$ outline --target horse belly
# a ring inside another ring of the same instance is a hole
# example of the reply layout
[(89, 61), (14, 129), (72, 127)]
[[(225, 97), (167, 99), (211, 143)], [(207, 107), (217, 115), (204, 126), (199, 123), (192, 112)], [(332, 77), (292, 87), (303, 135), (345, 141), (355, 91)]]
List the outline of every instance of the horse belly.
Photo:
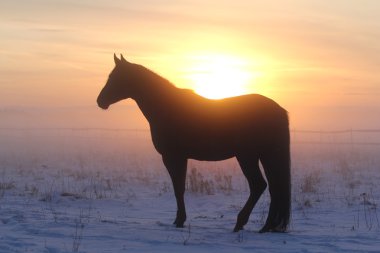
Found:
[(183, 150), (186, 154), (188, 158), (203, 161), (215, 161), (224, 160), (235, 156), (237, 151), (237, 147), (235, 141), (231, 138), (226, 138), (226, 136), (220, 138), (213, 136), (203, 136), (200, 138), (193, 138), (188, 141), (184, 141), (183, 145), (180, 144), (180, 146), (183, 146)]
[(216, 161), (225, 160), (234, 157), (236, 154), (233, 150), (217, 148), (208, 146), (209, 147), (205, 147), (194, 149), (189, 151), (186, 158), (202, 161)]

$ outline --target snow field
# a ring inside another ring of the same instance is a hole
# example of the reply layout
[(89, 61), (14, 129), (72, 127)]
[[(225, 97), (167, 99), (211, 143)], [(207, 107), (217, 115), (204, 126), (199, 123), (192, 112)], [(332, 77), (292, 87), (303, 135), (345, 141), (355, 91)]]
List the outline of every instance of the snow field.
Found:
[(244, 204), (249, 194), (247, 183), (235, 160), (213, 163), (189, 161), (186, 198), (188, 219), (183, 229), (177, 229), (172, 224), (175, 218), (176, 206), (170, 179), (159, 157), (153, 149), (146, 132), (135, 133), (94, 131), (62, 131), (41, 132), (13, 132), (0, 135), (2, 140), (0, 160), (0, 252), (223, 252), (380, 252), (380, 227), (378, 206), (380, 198), (379, 185), (380, 180), (378, 151), (379, 147), (337, 145), (333, 146), (297, 144), (292, 145), (292, 219), (289, 232), (282, 234), (272, 233), (262, 234), (256, 233), (264, 223), (267, 215), (269, 196), (266, 191), (255, 208), (245, 229), (238, 233), (232, 233), (237, 214)]

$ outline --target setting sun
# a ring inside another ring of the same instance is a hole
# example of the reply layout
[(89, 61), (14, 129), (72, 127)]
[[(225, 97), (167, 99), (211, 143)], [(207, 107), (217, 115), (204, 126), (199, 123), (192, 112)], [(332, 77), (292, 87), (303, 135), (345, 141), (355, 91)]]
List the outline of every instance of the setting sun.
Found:
[(191, 68), (191, 72), (189, 78), (191, 81), (195, 92), (207, 98), (214, 99), (236, 96), (248, 93), (250, 93), (248, 86), (253, 80), (254, 75), (247, 70), (247, 62), (242, 59), (235, 57), (223, 55), (204, 55), (195, 57), (195, 65)]

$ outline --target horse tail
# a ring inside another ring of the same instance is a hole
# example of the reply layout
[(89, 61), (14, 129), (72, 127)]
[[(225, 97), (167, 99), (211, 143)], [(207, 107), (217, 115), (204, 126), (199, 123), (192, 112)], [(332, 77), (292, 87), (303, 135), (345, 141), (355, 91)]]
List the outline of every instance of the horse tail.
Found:
[(285, 113), (286, 118), (282, 114), (282, 119), (279, 123), (276, 133), (272, 133), (273, 141), (271, 147), (266, 150), (260, 159), (264, 169), (268, 183), (271, 200), (268, 216), (265, 225), (259, 232), (266, 232), (270, 231), (275, 232), (285, 232), (288, 228), (291, 210), (291, 169), (290, 146), (290, 138), (288, 117), (286, 111)]

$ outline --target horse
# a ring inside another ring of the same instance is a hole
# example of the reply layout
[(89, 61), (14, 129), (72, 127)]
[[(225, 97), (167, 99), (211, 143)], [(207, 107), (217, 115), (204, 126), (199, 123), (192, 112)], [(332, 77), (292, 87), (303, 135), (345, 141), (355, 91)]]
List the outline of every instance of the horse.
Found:
[[(245, 226), (255, 205), (264, 191), (269, 185), (270, 204), (266, 222), (259, 232), (286, 232), (289, 224), (291, 204), (290, 139), (289, 129), (288, 112), (271, 99), (258, 94), (250, 94), (216, 100), (209, 99), (199, 96), (191, 90), (178, 88), (169, 81), (141, 65), (129, 62), (121, 55), (120, 59), (114, 54), (115, 66), (97, 99), (97, 103), (99, 107), (106, 110), (110, 105), (122, 100), (130, 98), (134, 100), (149, 123), (153, 145), (160, 155), (172, 181), (175, 196), (177, 204), (177, 211), (174, 225), (179, 228), (183, 228), (186, 220), (186, 213), (184, 197), (188, 158), (203, 161), (218, 161), (236, 157), (249, 186), (250, 194), (244, 206), (238, 214), (236, 224), (233, 231), (238, 232)], [(259, 166), (259, 161), (262, 165), (266, 180)]]

